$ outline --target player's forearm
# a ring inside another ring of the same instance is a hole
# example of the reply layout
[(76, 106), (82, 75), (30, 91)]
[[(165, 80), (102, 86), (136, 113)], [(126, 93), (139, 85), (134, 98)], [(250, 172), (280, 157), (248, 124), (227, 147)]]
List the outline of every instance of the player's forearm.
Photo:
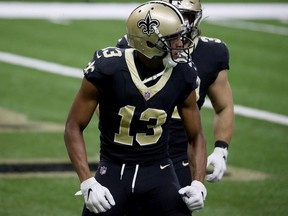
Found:
[(190, 168), (190, 170), (192, 174), (193, 180), (197, 180), (203, 182), (206, 174), (207, 155), (206, 150), (206, 142), (203, 135), (199, 135), (198, 137), (193, 143), (189, 144), (188, 145), (188, 157)]
[(73, 166), (79, 178), (80, 182), (82, 182), (87, 179), (91, 177), (92, 177), (91, 171), (90, 170), (88, 164), (86, 153), (85, 154), (77, 153), (75, 155), (75, 151), (68, 151), (69, 156)]
[(234, 129), (234, 112), (233, 105), (230, 105), (232, 106), (227, 107), (220, 112), (215, 114), (214, 121), (214, 137), (215, 141), (220, 140), (224, 141), (228, 144), (230, 143), (233, 135)]
[(91, 173), (89, 168), (87, 159), (87, 155), (84, 142), (82, 133), (80, 131), (70, 130), (66, 128), (65, 131), (64, 138), (67, 151), (72, 164), (81, 182), (91, 177)]

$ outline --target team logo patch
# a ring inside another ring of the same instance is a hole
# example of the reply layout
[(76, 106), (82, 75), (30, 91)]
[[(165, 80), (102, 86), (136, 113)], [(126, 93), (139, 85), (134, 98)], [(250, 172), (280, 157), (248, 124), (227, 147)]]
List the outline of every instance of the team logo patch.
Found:
[(99, 172), (101, 175), (105, 175), (107, 171), (107, 167), (105, 166), (101, 166), (99, 170)]
[(84, 70), (83, 69), (84, 74), (86, 74), (90, 72), (94, 71), (95, 68), (94, 63), (95, 65), (95, 61), (91, 62), (90, 61)]
[(145, 100), (147, 100), (151, 97), (151, 93), (149, 92), (144, 92), (144, 96)]
[(148, 35), (149, 36), (153, 33), (155, 32), (154, 27), (158, 27), (160, 24), (160, 22), (156, 19), (152, 19), (150, 14), (150, 10), (145, 17), (145, 18), (138, 21), (137, 26), (140, 28), (142, 28), (142, 31), (143, 33)]

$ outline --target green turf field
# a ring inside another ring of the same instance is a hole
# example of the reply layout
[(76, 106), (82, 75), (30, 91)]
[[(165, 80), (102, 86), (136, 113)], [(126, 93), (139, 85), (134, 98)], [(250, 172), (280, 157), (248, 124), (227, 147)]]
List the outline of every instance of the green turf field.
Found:
[[(38, 162), (69, 161), (63, 139), (64, 123), (73, 98), (80, 85), (81, 79), (41, 72), (37, 70), (6, 63), (0, 62), (0, 159), (0, 164), (24, 162)], [(228, 173), (220, 183), (214, 184), (206, 183), (208, 194), (203, 211), (192, 215), (235, 216), (288, 216), (288, 174), (286, 170), (288, 146), (288, 126), (236, 115), (235, 131), (228, 158)], [(288, 63), (287, 59), (288, 47), (288, 35), (224, 27), (204, 21), (201, 25), (202, 33), (207, 36), (220, 38), (227, 43), (231, 55), (229, 78), (233, 91), (235, 104), (288, 116)], [(63, 23), (57, 23), (44, 20), (21, 20), (0, 19), (0, 51), (12, 53), (78, 68), (85, 67), (95, 50), (113, 45), (125, 32), (125, 21), (113, 20), (76, 20)], [(56, 175), (36, 173), (17, 175), (0, 174), (0, 215), (10, 216), (14, 215), (29, 216), (33, 215), (46, 216), (80, 216), (83, 198), (72, 196), (79, 188), (79, 182), (75, 174), (69, 175), (64, 172)], [(86, 132), (86, 138), (90, 160), (94, 161), (98, 159), (99, 142), (96, 116)], [(212, 110), (204, 108), (201, 112), (209, 153), (212, 149)], [(249, 20), (254, 23), (271, 25), (288, 29), (288, 21), (266, 20)], [(6, 121), (13, 130), (2, 130), (8, 125), (1, 121)], [(115, 2), (131, 2), (124, 0)]]

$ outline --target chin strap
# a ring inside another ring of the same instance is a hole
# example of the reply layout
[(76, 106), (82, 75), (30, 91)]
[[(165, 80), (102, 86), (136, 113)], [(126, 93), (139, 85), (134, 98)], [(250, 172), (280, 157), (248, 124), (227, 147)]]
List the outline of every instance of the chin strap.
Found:
[(158, 77), (162, 76), (165, 70), (165, 68), (163, 71), (156, 74), (150, 77), (143, 80), (142, 83), (144, 84), (153, 80), (156, 80)]
[(169, 53), (162, 59), (163, 63), (163, 64), (165, 68), (164, 70), (150, 77), (143, 80), (142, 83), (144, 84), (153, 80), (155, 80), (159, 77), (163, 75), (164, 72), (168, 69), (175, 67), (177, 64), (177, 62), (173, 61)]
[(165, 56), (167, 57), (164, 57), (162, 61), (163, 61), (163, 66), (164, 64), (165, 68), (172, 68), (176, 66), (177, 64), (177, 62), (173, 61), (173, 60), (170, 55), (169, 53)]
[(159, 77), (163, 75), (164, 72), (168, 69), (175, 67), (177, 64), (177, 62), (173, 61), (172, 58), (171, 59), (169, 52), (162, 60), (163, 62), (164, 67), (165, 65), (165, 69), (162, 71), (150, 77), (143, 80), (142, 83), (144, 84), (153, 80), (155, 80)]

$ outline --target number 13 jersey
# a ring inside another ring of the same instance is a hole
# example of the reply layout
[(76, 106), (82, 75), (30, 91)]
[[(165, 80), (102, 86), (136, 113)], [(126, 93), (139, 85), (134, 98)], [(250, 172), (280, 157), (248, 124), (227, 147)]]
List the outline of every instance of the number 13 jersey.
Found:
[(181, 105), (186, 98), (193, 90), (197, 88), (196, 80), (197, 74), (195, 68), (190, 64), (178, 64), (173, 68), (165, 68), (163, 74), (154, 85), (147, 87), (141, 80), (135, 64), (137, 60), (134, 56), (135, 49), (106, 48), (95, 52), (93, 58), (84, 70), (84, 74), (85, 78), (96, 86), (100, 93), (99, 104), (99, 114), (100, 146), (101, 158), (119, 163), (134, 164), (153, 163), (153, 161), (159, 160), (168, 157), (168, 142), (167, 144), (169, 122), (175, 106)]

